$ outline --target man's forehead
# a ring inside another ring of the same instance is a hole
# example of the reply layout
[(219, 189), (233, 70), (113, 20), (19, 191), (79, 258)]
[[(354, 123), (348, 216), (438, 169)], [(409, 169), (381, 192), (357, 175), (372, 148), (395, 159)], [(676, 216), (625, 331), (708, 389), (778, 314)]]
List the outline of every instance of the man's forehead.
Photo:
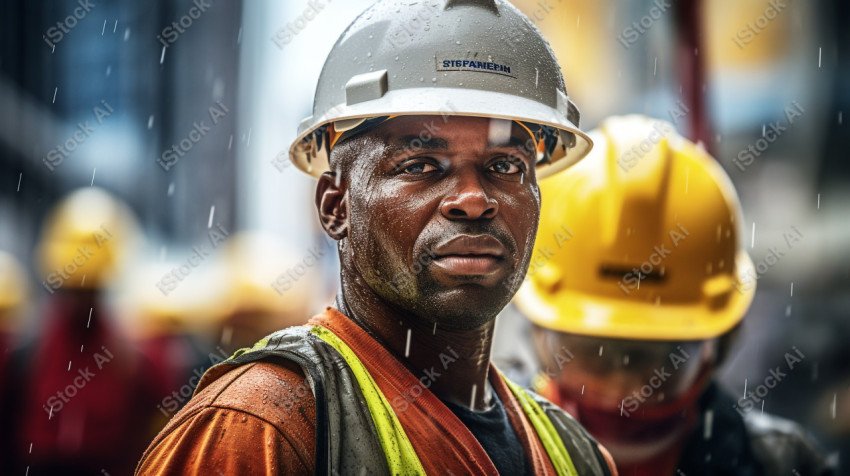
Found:
[(532, 136), (530, 131), (514, 121), (503, 119), (457, 116), (400, 116), (381, 124), (376, 132), (389, 145), (395, 148), (408, 146), (413, 142), (419, 147), (427, 149), (436, 149), (447, 148), (458, 143), (468, 144), (479, 143), (492, 147), (523, 147)]

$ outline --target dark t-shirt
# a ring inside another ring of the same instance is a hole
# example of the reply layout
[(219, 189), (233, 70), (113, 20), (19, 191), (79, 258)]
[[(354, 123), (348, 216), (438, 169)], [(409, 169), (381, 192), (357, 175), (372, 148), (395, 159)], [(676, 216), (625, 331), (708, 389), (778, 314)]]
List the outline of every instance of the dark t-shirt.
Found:
[(521, 475), (530, 474), (523, 448), (516, 435), (509, 421), (504, 406), (494, 391), (493, 394), (494, 404), (490, 409), (483, 411), (473, 411), (467, 408), (448, 402), (444, 402), (447, 406), (467, 427), (483, 447), (500, 474), (507, 475)]

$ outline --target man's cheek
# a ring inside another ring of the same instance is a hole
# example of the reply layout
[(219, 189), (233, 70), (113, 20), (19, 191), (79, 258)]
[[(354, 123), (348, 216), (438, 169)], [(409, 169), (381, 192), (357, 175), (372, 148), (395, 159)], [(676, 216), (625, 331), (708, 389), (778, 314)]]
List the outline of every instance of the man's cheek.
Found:
[(508, 218), (506, 221), (509, 230), (516, 244), (516, 254), (512, 257), (515, 261), (514, 268), (524, 274), (527, 272), (532, 258), (533, 248), (536, 238), (538, 223), (538, 213), (530, 213), (524, 216), (519, 216), (512, 219)]
[(411, 285), (410, 269), (405, 264), (399, 250), (399, 245), (402, 241), (397, 235), (399, 230), (397, 225), (382, 218), (381, 214), (374, 213), (369, 220), (365, 220), (351, 225), (352, 235), (354, 259), (361, 273), (365, 276), (372, 286), (394, 294), (401, 294)]

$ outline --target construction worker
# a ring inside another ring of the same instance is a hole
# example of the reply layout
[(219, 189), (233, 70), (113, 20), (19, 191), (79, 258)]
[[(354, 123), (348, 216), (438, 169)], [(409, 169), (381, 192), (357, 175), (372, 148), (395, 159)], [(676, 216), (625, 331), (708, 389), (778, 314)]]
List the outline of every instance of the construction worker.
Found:
[(19, 328), (21, 311), (25, 307), (29, 289), (26, 273), (18, 260), (11, 254), (0, 250), (0, 382), (4, 381), (5, 370), (12, 347)]
[(168, 420), (189, 398), (202, 373), (211, 366), (226, 359), (232, 353), (215, 345), (213, 333), (221, 313), (222, 300), (218, 297), (226, 294), (221, 273), (209, 272), (209, 266), (193, 270), (190, 280), (186, 279), (172, 289), (164, 289), (152, 283), (161, 283), (164, 276), (172, 275), (181, 266), (181, 262), (151, 260), (143, 265), (135, 266), (127, 288), (123, 293), (121, 301), (133, 325), (132, 332), (133, 341), (151, 365), (158, 386), (156, 392), (158, 399), (156, 418), (150, 422), (151, 434), (155, 435), (164, 427)]
[[(536, 387), (545, 396), (571, 413), (613, 454), (621, 475), (692, 475), (829, 474), (823, 459), (798, 425), (764, 413), (724, 393), (712, 379), (755, 293), (754, 265), (741, 244), (741, 210), (733, 185), (721, 167), (700, 147), (677, 135), (672, 125), (641, 116), (609, 117), (592, 135), (596, 147), (580, 165), (540, 183), (543, 205), (531, 271), (514, 302), (533, 324), (533, 338), (542, 369)], [(800, 349), (789, 350), (788, 359), (800, 359)]]
[[(29, 293), (28, 276), (20, 262), (11, 254), (0, 250), (0, 409), (8, 407), (14, 399), (15, 390), (12, 380), (12, 357), (14, 348), (19, 338), (23, 311), (26, 307)], [(9, 468), (14, 458), (9, 452), (13, 442), (14, 435), (5, 430), (0, 436), (0, 469)], [(0, 410), (0, 427), (8, 429), (13, 421), (13, 414)]]
[(127, 257), (130, 242), (138, 235), (131, 211), (105, 191), (95, 188), (77, 190), (62, 200), (44, 223), (37, 249), (42, 275), (42, 286), (47, 296), (35, 340), (24, 344), (14, 357), (18, 374), (13, 380), (18, 400), (2, 409), (15, 417), (11, 429), (16, 460), (14, 472), (20, 474), (99, 474), (103, 471), (115, 474), (130, 472), (144, 444), (147, 424), (156, 410), (149, 368), (121, 331), (106, 301), (106, 291)]
[[(207, 372), (194, 396), (151, 444), (136, 469), (139, 474), (575, 474), (591, 475), (616, 473), (606, 453), (577, 423), (557, 407), (505, 379), (489, 360), (494, 318), (510, 300), (528, 265), (539, 215), (538, 175), (567, 167), (584, 156), (592, 144), (578, 128), (578, 112), (566, 94), (560, 69), (549, 47), (527, 18), (503, 0), (473, 0), (417, 3), (383, 0), (370, 7), (350, 25), (328, 56), (319, 80), (312, 116), (303, 122), (290, 154), (297, 167), (317, 177), (316, 207), (324, 231), (337, 242), (341, 288), (334, 305), (302, 326), (279, 330)], [(503, 31), (515, 32), (508, 44)]]

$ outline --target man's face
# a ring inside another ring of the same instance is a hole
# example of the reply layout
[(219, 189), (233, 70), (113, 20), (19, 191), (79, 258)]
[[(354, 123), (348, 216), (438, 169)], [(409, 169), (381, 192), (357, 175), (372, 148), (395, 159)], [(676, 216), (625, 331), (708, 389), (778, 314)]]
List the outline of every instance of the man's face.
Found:
[(508, 303), (527, 270), (539, 218), (540, 198), (535, 175), (533, 152), (528, 150), (529, 133), (510, 121), (468, 117), (408, 116), (389, 120), (366, 135), (346, 176), (341, 178), (348, 192), (348, 242), (341, 249), (343, 271), (358, 273), (381, 299), (420, 318), (447, 328), (474, 329), (488, 322)]
[(555, 380), (563, 396), (574, 402), (583, 400), (597, 407), (626, 416), (639, 408), (647, 409), (677, 401), (693, 390), (717, 356), (715, 342), (711, 340), (697, 341), (646, 341), (587, 336), (563, 333), (535, 327), (533, 333), (535, 344), (544, 372)]

